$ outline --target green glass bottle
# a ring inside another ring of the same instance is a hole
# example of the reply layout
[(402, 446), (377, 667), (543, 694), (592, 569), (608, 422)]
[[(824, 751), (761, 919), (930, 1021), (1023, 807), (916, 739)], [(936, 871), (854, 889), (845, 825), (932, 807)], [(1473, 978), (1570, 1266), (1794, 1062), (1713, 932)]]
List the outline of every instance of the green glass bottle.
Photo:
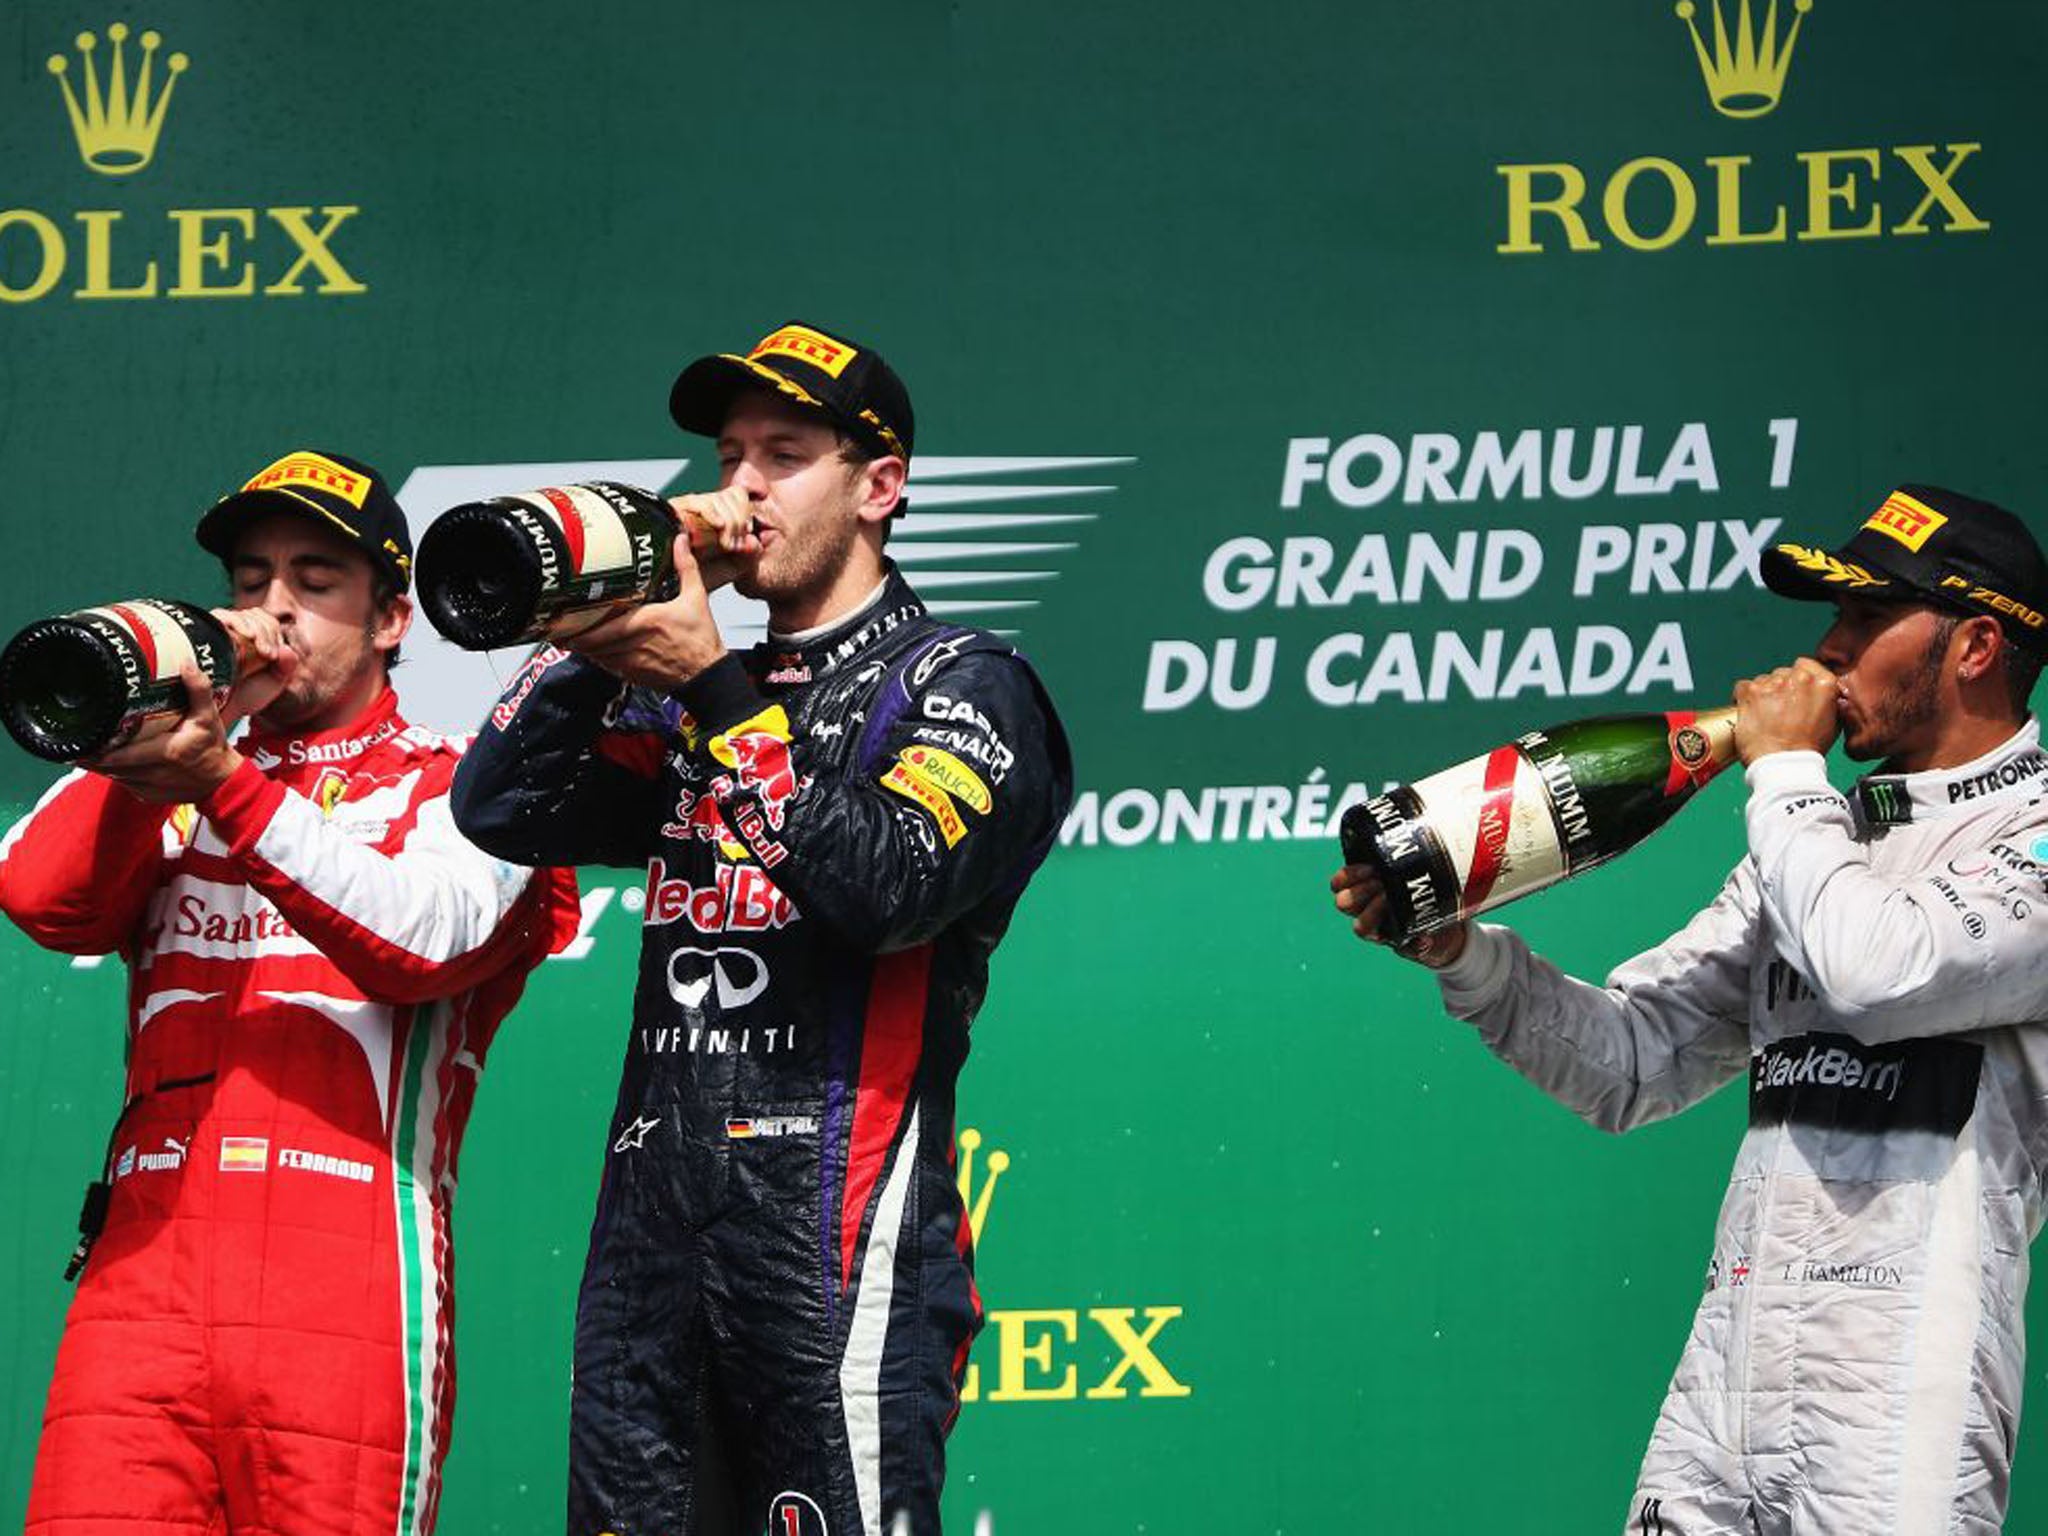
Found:
[(237, 676), (238, 649), (227, 630), (203, 608), (185, 602), (143, 598), (78, 611), (27, 625), (0, 652), (0, 722), (25, 750), (48, 761), (69, 762), (105, 751), (133, 738), (150, 720), (183, 714), (188, 700), (180, 671), (190, 660), (212, 681), (216, 703), (223, 703)]
[[(496, 498), (452, 508), (438, 517), (423, 535), (417, 552), (416, 577), (422, 610), (438, 632), (463, 649), (486, 650), (571, 633), (662, 593), (673, 578), (671, 541), (683, 522), (660, 494), (615, 482), (591, 482)], [(691, 519), (692, 543), (701, 543), (700, 525)]]
[(1355, 806), (1344, 816), (1340, 834), (1346, 862), (1372, 867), (1386, 889), (1389, 909), (1382, 935), (1396, 942), (1450, 926), (1603, 863), (1647, 838), (1735, 757), (1733, 706), (1701, 712), (1677, 711), (1599, 717), (1529, 732), (1493, 751)]

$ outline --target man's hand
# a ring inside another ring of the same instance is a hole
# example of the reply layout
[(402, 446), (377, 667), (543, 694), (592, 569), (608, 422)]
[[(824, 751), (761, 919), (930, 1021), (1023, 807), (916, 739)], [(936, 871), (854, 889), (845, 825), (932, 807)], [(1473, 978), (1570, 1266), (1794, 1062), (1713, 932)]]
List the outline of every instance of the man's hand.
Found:
[(1399, 943), (1391, 942), (1380, 933), (1388, 913), (1388, 901), (1378, 875), (1367, 865), (1347, 865), (1332, 875), (1330, 883), (1336, 909), (1352, 919), (1353, 930), (1360, 938), (1384, 945), (1400, 955), (1437, 970), (1454, 963), (1463, 952), (1469, 929), (1462, 923)]
[(227, 726), (267, 708), (290, 682), (300, 662), (275, 618), (259, 608), (212, 610), (212, 616), (227, 629), (239, 655), (238, 679), (220, 715)]
[(715, 552), (710, 544), (696, 551), (698, 570), (707, 593), (730, 583), (760, 556), (761, 542), (755, 530), (755, 507), (749, 493), (735, 485), (716, 492), (689, 494), (671, 498), (669, 505), (684, 521), (684, 536), (689, 538), (692, 522), (706, 526), (714, 536)]
[(1775, 752), (1808, 750), (1825, 753), (1838, 735), (1839, 684), (1834, 674), (1815, 659), (1803, 657), (1792, 664), (1737, 684), (1733, 693), (1738, 712), (1735, 728), (1736, 747), (1745, 767)]
[(686, 532), (674, 539), (673, 558), (679, 584), (678, 594), (667, 602), (642, 604), (608, 616), (594, 625), (568, 633), (552, 632), (549, 638), (562, 649), (580, 654), (624, 680), (664, 690), (679, 687), (723, 657), (727, 652), (710, 610), (709, 594), (699, 565), (692, 553)]
[(187, 709), (182, 717), (145, 730), (133, 740), (90, 759), (83, 759), (79, 765), (113, 780), (146, 803), (171, 805), (203, 801), (234, 772), (244, 759), (227, 741), (225, 724), (213, 700), (210, 681), (189, 661), (181, 676), (187, 692)]

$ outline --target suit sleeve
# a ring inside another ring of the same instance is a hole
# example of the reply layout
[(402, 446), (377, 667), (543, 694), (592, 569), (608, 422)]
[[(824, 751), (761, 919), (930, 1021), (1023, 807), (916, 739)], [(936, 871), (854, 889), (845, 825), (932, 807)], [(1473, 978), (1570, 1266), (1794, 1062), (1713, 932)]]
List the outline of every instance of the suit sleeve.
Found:
[(1868, 1045), (2039, 1019), (2048, 982), (2048, 900), (2010, 896), (2016, 877), (2041, 896), (2041, 870), (2028, 854), (2033, 840), (2048, 824), (2037, 804), (2018, 849), (1991, 832), (1952, 850), (1942, 866), (1910, 877), (1884, 875), (1873, 869), (1868, 845), (1858, 841), (1848, 802), (1826, 781), (1824, 760), (1815, 752), (1783, 752), (1763, 757), (1748, 769), (1747, 825), (1764, 903), (1781, 956), (1803, 975), (1844, 1031)]
[(311, 801), (268, 778), (247, 761), (199, 807), (259, 892), (366, 996), (382, 1003), (413, 1003), (466, 991), (505, 968), (529, 966), (575, 933), (574, 879), (564, 871), (536, 872), (492, 858), (463, 837), (454, 824), (447, 793), (453, 758), (436, 753), (418, 771), (425, 776), (409, 802), (412, 824), (393, 853), (360, 844), (331, 823)]
[(1464, 955), (1438, 977), (1448, 1012), (1475, 1025), (1488, 1049), (1549, 1095), (1600, 1129), (1619, 1132), (1681, 1112), (1745, 1071), (1749, 1054), (1748, 979), (1758, 920), (1754, 873), (1746, 862), (1732, 874), (1715, 901), (1670, 940), (1618, 966), (1602, 988), (1570, 976), (1537, 955), (1511, 930), (1488, 924), (1474, 925)]
[(674, 723), (662, 715), (662, 700), (626, 685), (590, 662), (547, 645), (533, 655), (490, 713), (457, 771), (452, 793), (456, 825), (479, 846), (500, 858), (528, 866), (602, 864), (626, 869), (642, 866), (655, 849), (664, 814), (663, 771), (666, 753), (674, 746)]
[(864, 734), (850, 770), (824, 770), (814, 744), (793, 728), (782, 707), (760, 697), (735, 658), (727, 658), (684, 689), (695, 730), (688, 747), (705, 759), (724, 822), (807, 917), (824, 922), (862, 953), (881, 953), (922, 943), (990, 898), (1021, 887), (1050, 845), (1071, 794), (1072, 774), (1063, 730), (1029, 667), (1013, 653), (971, 650), (896, 671), (863, 719), (820, 724)]
[(164, 858), (164, 828), (172, 808), (142, 802), (110, 780), (78, 769), (59, 781), (0, 843), (0, 909), (39, 945), (68, 954), (100, 954), (127, 949), (156, 886)]

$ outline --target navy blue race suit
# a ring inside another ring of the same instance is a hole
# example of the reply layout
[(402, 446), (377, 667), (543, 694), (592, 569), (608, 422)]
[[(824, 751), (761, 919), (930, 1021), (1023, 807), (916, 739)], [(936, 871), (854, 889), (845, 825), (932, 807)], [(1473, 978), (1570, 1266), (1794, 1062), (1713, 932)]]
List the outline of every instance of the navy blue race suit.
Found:
[(935, 620), (893, 569), (873, 600), (829, 630), (727, 657), (672, 696), (622, 683), (588, 661), (543, 648), (506, 692), (464, 762), (453, 793), (458, 824), (479, 846), (509, 861), (646, 868), (644, 939), (631, 1035), (577, 1313), (568, 1529), (575, 1536), (676, 1536), (713, 1531), (882, 1536), (902, 1513), (917, 1536), (938, 1532), (944, 1444), (981, 1309), (954, 1168), (954, 1090), (995, 949), (1026, 882), (1053, 843), (1073, 790), (1066, 737), (1036, 675), (1005, 641)]

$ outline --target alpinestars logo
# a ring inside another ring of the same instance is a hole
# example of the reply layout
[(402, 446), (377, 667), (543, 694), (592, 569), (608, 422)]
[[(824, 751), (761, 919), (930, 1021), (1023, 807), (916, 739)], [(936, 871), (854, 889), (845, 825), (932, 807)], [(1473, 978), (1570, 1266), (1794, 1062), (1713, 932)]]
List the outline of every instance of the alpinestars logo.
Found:
[[(1020, 636), (1083, 545), (1086, 534), (1107, 515), (1118, 486), (1115, 473), (1137, 462), (1132, 456), (933, 456), (914, 460), (906, 492), (909, 509), (890, 532), (887, 551), (935, 615)], [(419, 466), (397, 490), (416, 545), (433, 519), (462, 503), (592, 480), (613, 480), (670, 494), (708, 487), (717, 477), (709, 455), (699, 462), (685, 457)], [(407, 636), (407, 664), (395, 677), (407, 717), (431, 725), (465, 728), (483, 717), (523, 659), (520, 650), (477, 654), (461, 651), (422, 624)], [(713, 594), (713, 612), (727, 645), (736, 652), (761, 640), (766, 634), (766, 609), (727, 588)]]

